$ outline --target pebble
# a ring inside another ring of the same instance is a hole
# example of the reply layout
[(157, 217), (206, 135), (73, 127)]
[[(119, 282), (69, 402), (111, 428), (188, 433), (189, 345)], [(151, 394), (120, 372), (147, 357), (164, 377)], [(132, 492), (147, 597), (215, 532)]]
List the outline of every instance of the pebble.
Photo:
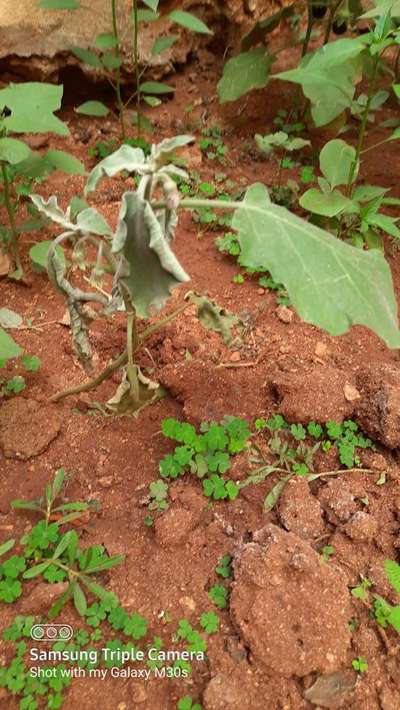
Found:
[(279, 320), (284, 323), (290, 323), (293, 319), (293, 311), (288, 308), (287, 306), (281, 305), (279, 306), (278, 306), (275, 312), (276, 315)]
[(101, 487), (106, 489), (111, 488), (113, 481), (112, 477), (110, 476), (108, 477), (103, 477), (98, 480), (98, 483)]
[(239, 351), (234, 351), (229, 358), (230, 362), (239, 362), (241, 359), (241, 355)]

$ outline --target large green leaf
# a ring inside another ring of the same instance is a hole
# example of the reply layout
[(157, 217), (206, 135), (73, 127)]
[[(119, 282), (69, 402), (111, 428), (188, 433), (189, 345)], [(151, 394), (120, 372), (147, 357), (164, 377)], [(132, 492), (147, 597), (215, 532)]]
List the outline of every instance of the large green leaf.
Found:
[(49, 150), (46, 155), (46, 159), (52, 169), (62, 171), (69, 174), (73, 174), (86, 175), (85, 166), (76, 158), (70, 154), (63, 151), (55, 150)]
[(145, 158), (143, 151), (139, 148), (133, 148), (129, 145), (123, 144), (118, 150), (98, 163), (89, 175), (85, 190), (85, 194), (87, 194), (95, 189), (100, 179), (105, 176), (112, 177), (121, 171), (125, 170), (131, 173), (135, 172), (139, 167), (143, 165)]
[(187, 282), (189, 278), (177, 260), (164, 236), (160, 224), (149, 203), (141, 198), (135, 193), (129, 191), (123, 195), (118, 225), (113, 242), (113, 252), (121, 256), (121, 266), (116, 276), (117, 283), (128, 292), (137, 312), (140, 317), (149, 317), (151, 308), (160, 309), (169, 297), (172, 288), (183, 282)]
[(233, 227), (238, 230), (241, 249), (241, 262), (245, 267), (258, 269), (262, 266), (269, 271), (276, 282), (285, 284), (291, 302), (303, 319), (323, 328), (333, 335), (339, 335), (347, 331), (352, 324), (365, 325), (379, 335), (389, 347), (396, 348), (400, 347), (400, 332), (398, 328), (397, 309), (389, 266), (381, 253), (376, 250), (364, 251), (353, 247), (337, 239), (328, 233), (296, 216), (282, 207), (271, 203), (265, 185), (255, 184), (248, 189), (242, 207), (236, 210), (233, 220)]
[(362, 39), (351, 39), (345, 38), (328, 43), (311, 54), (305, 55), (298, 68), (273, 75), (273, 78), (285, 80), (300, 84), (306, 97), (310, 100), (312, 116), (316, 126), (327, 125), (351, 105), (354, 97), (356, 83), (361, 79), (362, 71), (362, 55), (365, 45)]
[(99, 101), (87, 101), (75, 108), (75, 112), (79, 114), (91, 116), (101, 117), (105, 117), (109, 114), (109, 110), (107, 106), (103, 103)]
[(8, 334), (0, 326), (0, 361), (2, 361), (17, 357), (23, 352), (22, 350)]
[(315, 188), (311, 188), (304, 193), (300, 198), (299, 203), (305, 209), (313, 213), (331, 218), (337, 215), (347, 209), (353, 207), (354, 203), (343, 195), (339, 190), (333, 190), (332, 192), (324, 193)]
[(102, 69), (102, 64), (99, 58), (96, 53), (92, 51), (85, 48), (77, 47), (70, 47), (71, 50), (76, 57), (81, 61), (86, 64), (95, 68)]
[(209, 29), (205, 23), (201, 20), (191, 13), (177, 10), (178, 11), (172, 11), (169, 16), (170, 20), (194, 32), (212, 35), (213, 31)]
[(43, 214), (57, 224), (61, 226), (67, 231), (74, 232), (78, 232), (82, 234), (93, 234), (103, 236), (111, 236), (112, 231), (104, 217), (93, 208), (87, 208), (80, 211), (77, 215), (76, 222), (71, 221), (71, 210), (70, 208), (64, 213), (62, 209), (58, 206), (58, 202), (55, 196), (50, 197), (46, 202), (41, 195), (32, 194), (30, 197), (37, 209)]
[(31, 151), (29, 147), (22, 141), (12, 138), (4, 137), (0, 139), (0, 160), (7, 162), (13, 165), (21, 162), (29, 158)]
[(141, 92), (145, 93), (154, 94), (163, 94), (172, 93), (175, 91), (175, 87), (172, 87), (164, 83), (152, 81), (149, 81), (141, 83), (140, 88)]
[[(34, 266), (36, 270), (41, 271), (47, 271), (47, 265), (48, 253), (52, 244), (52, 240), (45, 240), (41, 242), (32, 246), (29, 251), (30, 257)], [(59, 245), (56, 249), (57, 255), (62, 265), (65, 266), (65, 259), (63, 250)]]
[(170, 36), (159, 37), (156, 39), (151, 49), (152, 56), (160, 54), (168, 49), (179, 39), (179, 35), (168, 35)]
[[(325, 144), (320, 153), (319, 161), (321, 171), (329, 182), (332, 189), (338, 186), (347, 185), (351, 171), (355, 161), (356, 153), (355, 148), (344, 141), (340, 139), (334, 139)], [(356, 171), (354, 171), (353, 180), (356, 176)]]
[(54, 111), (60, 110), (63, 91), (63, 87), (37, 82), (29, 82), (19, 84), (10, 84), (7, 88), (0, 90), (0, 113), (6, 108), (12, 113), (0, 121), (1, 125), (10, 132), (24, 133), (29, 132), (35, 133), (52, 132), (65, 136), (70, 134), (66, 125), (54, 115)]
[(229, 60), (224, 66), (223, 75), (218, 84), (218, 93), (221, 102), (235, 101), (243, 95), (253, 89), (265, 87), (268, 81), (272, 62), (272, 58), (262, 46), (255, 49), (241, 54)]

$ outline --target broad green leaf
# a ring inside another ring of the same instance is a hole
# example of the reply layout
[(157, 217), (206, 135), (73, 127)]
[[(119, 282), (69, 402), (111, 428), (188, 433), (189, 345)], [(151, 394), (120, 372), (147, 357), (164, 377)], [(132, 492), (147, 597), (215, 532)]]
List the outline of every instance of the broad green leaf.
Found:
[(122, 66), (122, 60), (112, 52), (108, 52), (102, 55), (101, 61), (104, 66), (107, 70), (111, 72), (118, 68)]
[(49, 150), (46, 155), (46, 159), (54, 170), (58, 170), (70, 174), (87, 175), (84, 165), (79, 160), (70, 154), (59, 150)]
[(100, 179), (104, 176), (112, 177), (121, 171), (125, 170), (131, 173), (135, 172), (139, 167), (143, 165), (145, 158), (143, 151), (139, 148), (133, 148), (129, 145), (123, 144), (118, 150), (98, 163), (89, 175), (85, 190), (85, 194), (87, 194), (95, 189)]
[(12, 138), (4, 137), (0, 139), (0, 161), (4, 161), (13, 165), (21, 162), (29, 158), (31, 151), (29, 147), (22, 141)]
[(255, 184), (249, 188), (241, 207), (235, 211), (232, 226), (239, 232), (238, 236), (241, 248), (241, 263), (247, 268), (268, 270), (275, 281), (285, 285), (291, 302), (303, 319), (326, 330), (333, 335), (344, 334), (352, 324), (364, 325), (374, 331), (389, 347), (396, 348), (400, 347), (400, 332), (398, 328), (397, 309), (390, 269), (382, 254), (376, 250), (368, 252), (353, 247), (337, 239), (327, 232), (305, 221), (281, 207), (271, 203), (265, 185)]
[(385, 572), (390, 583), (394, 590), (400, 595), (400, 565), (393, 560), (387, 559), (384, 563)]
[(0, 326), (0, 361), (15, 358), (22, 354), (23, 351), (7, 333)]
[(52, 113), (60, 109), (63, 91), (63, 87), (39, 82), (28, 82), (17, 84), (10, 84), (7, 88), (0, 90), (0, 113), (6, 108), (12, 112), (1, 121), (3, 127), (10, 132), (23, 133), (29, 132), (34, 133), (53, 132), (63, 136), (69, 135), (69, 131), (66, 125)]
[(107, 106), (103, 103), (99, 101), (87, 101), (80, 105), (74, 109), (76, 113), (84, 115), (100, 117), (104, 117), (109, 114), (109, 110)]
[(114, 33), (102, 33), (97, 36), (94, 43), (94, 47), (101, 50), (110, 49), (116, 47), (118, 43), (118, 41)]
[(151, 94), (161, 94), (172, 93), (175, 91), (175, 87), (172, 87), (166, 84), (160, 82), (150, 81), (141, 83), (140, 88), (141, 92)]
[(89, 234), (94, 234), (102, 236), (111, 236), (112, 231), (108, 223), (102, 215), (93, 208), (82, 209), (77, 216), (76, 222), (76, 226), (79, 231)]
[(191, 13), (177, 10), (173, 11), (169, 14), (169, 19), (174, 22), (194, 32), (212, 35), (213, 31), (209, 29), (205, 23)]
[(265, 87), (268, 82), (272, 63), (272, 58), (262, 46), (255, 49), (237, 56), (229, 60), (224, 66), (223, 75), (218, 84), (218, 93), (221, 103), (236, 100), (248, 92), (253, 89)]
[(143, 3), (148, 7), (154, 12), (156, 12), (158, 8), (159, 2), (159, 0), (143, 0)]
[(172, 138), (165, 139), (160, 143), (154, 147), (153, 159), (156, 165), (157, 169), (172, 162), (174, 157), (175, 151), (193, 142), (195, 137), (183, 134)]
[(353, 191), (352, 195), (352, 199), (361, 203), (370, 201), (380, 197), (383, 197), (386, 192), (388, 192), (388, 188), (383, 188), (378, 186), (366, 185), (357, 185)]
[(16, 312), (5, 307), (0, 308), (0, 327), (7, 329), (19, 329), (23, 322), (23, 318)]
[(338, 190), (324, 194), (319, 190), (315, 188), (311, 188), (304, 193), (300, 198), (299, 202), (302, 207), (312, 213), (328, 217), (334, 217), (347, 209), (352, 208), (353, 202), (347, 198)]
[[(47, 271), (47, 262), (48, 252), (50, 248), (53, 243), (52, 240), (45, 240), (31, 247), (30, 252), (29, 250), (30, 257), (35, 268), (40, 271)], [(63, 265), (65, 266), (65, 259), (63, 250), (59, 245), (56, 249), (57, 255)]]
[[(332, 189), (341, 185), (347, 185), (352, 167), (354, 163), (356, 155), (356, 151), (354, 147), (348, 144), (344, 141), (340, 139), (334, 139), (325, 144), (320, 153), (319, 159), (321, 172), (329, 182)], [(357, 172), (355, 169), (353, 179), (356, 177)]]
[(84, 48), (78, 47), (70, 47), (70, 49), (77, 58), (84, 63), (89, 65), (95, 68), (102, 69), (102, 64), (99, 58), (96, 53), (90, 50)]
[(274, 133), (263, 136), (256, 134), (255, 139), (258, 146), (261, 150), (268, 154), (275, 148), (282, 148), (290, 152), (301, 149), (312, 144), (310, 141), (302, 138), (290, 138), (286, 132), (282, 131), (279, 131)]
[(388, 621), (399, 634), (400, 634), (400, 605), (396, 605), (398, 606), (392, 608), (388, 617)]
[(56, 10), (61, 10), (76, 9), (80, 7), (80, 2), (77, 0), (40, 0), (39, 8), (43, 9)]
[(253, 46), (264, 40), (266, 34), (270, 33), (279, 26), (281, 20), (293, 14), (294, 8), (294, 3), (284, 8), (264, 19), (258, 21), (249, 32), (242, 38), (240, 48), (242, 52), (246, 52)]
[[(151, 10), (143, 9), (138, 9), (137, 12), (137, 17), (138, 23), (141, 22), (152, 22), (158, 19), (159, 15)], [(135, 15), (133, 10), (131, 16), (133, 21), (135, 19)]]
[(394, 84), (393, 87), (393, 89), (397, 97), (400, 99), (400, 84)]
[(168, 49), (179, 39), (179, 35), (169, 35), (171, 36), (160, 37), (156, 39), (151, 49), (151, 54), (154, 56), (160, 54)]
[(79, 232), (83, 234), (95, 234), (105, 236), (111, 236), (112, 231), (104, 217), (93, 208), (84, 209), (77, 214), (76, 222), (72, 222), (70, 218), (70, 207), (65, 214), (58, 205), (57, 199), (54, 195), (46, 201), (40, 195), (31, 195), (30, 198), (40, 212), (44, 214), (54, 222), (62, 226), (65, 230), (73, 232)]
[(177, 260), (164, 236), (160, 224), (149, 203), (143, 200), (135, 193), (128, 192), (123, 195), (118, 227), (113, 240), (113, 252), (120, 255), (122, 260), (122, 266), (121, 273), (127, 274), (119, 277), (119, 282), (128, 291), (139, 317), (149, 317), (151, 306), (158, 310), (162, 308), (174, 287), (190, 279)]
[(362, 53), (366, 47), (361, 39), (350, 39), (346, 38), (331, 42), (318, 49), (314, 53), (306, 55), (301, 62), (298, 68), (273, 75), (273, 78), (295, 82), (302, 86), (304, 94), (311, 102), (311, 111), (314, 122), (317, 127), (325, 125), (331, 122), (347, 108), (351, 106), (355, 92), (355, 85), (362, 77)]

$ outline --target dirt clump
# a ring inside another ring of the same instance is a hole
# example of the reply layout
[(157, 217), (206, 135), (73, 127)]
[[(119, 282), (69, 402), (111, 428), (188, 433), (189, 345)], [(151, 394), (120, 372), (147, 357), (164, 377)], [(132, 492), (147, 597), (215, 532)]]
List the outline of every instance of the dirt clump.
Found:
[(311, 494), (308, 482), (300, 478), (296, 478), (289, 481), (282, 494), (279, 501), (278, 512), (279, 519), (282, 525), (286, 530), (295, 534), (304, 539), (316, 537), (322, 532), (324, 525), (322, 517), (322, 509), (318, 500)]
[(283, 531), (271, 523), (256, 534), (253, 542), (244, 545), (234, 563), (235, 578), (231, 596), (231, 616), (255, 661), (260, 662), (273, 672), (287, 677), (294, 676), (302, 677), (314, 672), (330, 672), (338, 670), (345, 661), (350, 638), (347, 620), (351, 617), (346, 575), (336, 567), (326, 564), (310, 546), (296, 535)]
[(15, 398), (2, 404), (0, 412), (0, 445), (6, 458), (12, 458), (27, 460), (44, 452), (52, 441), (57, 437), (61, 429), (61, 413), (55, 406), (44, 406), (33, 399)]
[(400, 369), (386, 365), (363, 371), (357, 376), (357, 387), (361, 394), (361, 400), (357, 403), (356, 412), (356, 420), (366, 434), (391, 449), (400, 448)]

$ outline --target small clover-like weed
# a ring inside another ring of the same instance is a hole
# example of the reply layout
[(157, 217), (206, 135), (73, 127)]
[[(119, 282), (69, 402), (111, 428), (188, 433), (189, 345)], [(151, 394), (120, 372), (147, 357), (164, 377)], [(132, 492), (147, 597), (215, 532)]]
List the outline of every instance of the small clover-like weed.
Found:
[(220, 584), (216, 584), (211, 587), (208, 593), (208, 595), (212, 602), (220, 609), (224, 609), (228, 607), (229, 594), (228, 590), (225, 586)]
[(228, 554), (223, 556), (220, 560), (218, 564), (215, 568), (215, 572), (219, 575), (226, 579), (232, 577), (232, 556)]
[(238, 496), (239, 488), (233, 480), (223, 478), (224, 474), (230, 469), (232, 456), (243, 451), (247, 448), (251, 434), (246, 421), (233, 417), (226, 417), (221, 424), (203, 422), (200, 428), (201, 433), (197, 433), (193, 425), (170, 418), (163, 421), (162, 426), (162, 433), (167, 437), (179, 443), (173, 454), (168, 454), (160, 461), (160, 474), (163, 479), (175, 478), (189, 472), (203, 479), (203, 490), (205, 495), (215, 500), (229, 499), (233, 500)]
[(363, 657), (360, 656), (352, 660), (352, 666), (355, 671), (361, 674), (366, 672), (368, 669), (368, 664), (367, 660)]
[(217, 632), (219, 627), (219, 619), (217, 615), (212, 611), (206, 612), (201, 615), (200, 619), (200, 623), (205, 632), (209, 635), (213, 634)]
[(177, 704), (177, 710), (202, 710), (202, 706), (198, 703), (193, 700), (192, 696), (187, 695), (180, 699)]

